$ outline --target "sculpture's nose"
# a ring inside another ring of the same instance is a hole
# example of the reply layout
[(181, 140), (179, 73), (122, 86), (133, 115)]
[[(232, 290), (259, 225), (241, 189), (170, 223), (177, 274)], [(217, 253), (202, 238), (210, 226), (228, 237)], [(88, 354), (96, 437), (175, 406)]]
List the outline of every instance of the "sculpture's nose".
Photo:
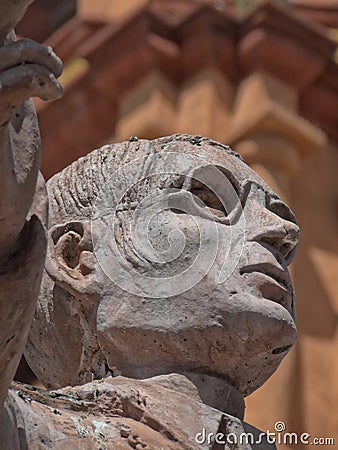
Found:
[(255, 230), (251, 230), (247, 237), (249, 241), (255, 241), (260, 243), (264, 246), (275, 250), (283, 258), (287, 265), (290, 264), (295, 253), (295, 249), (298, 243), (299, 227), (294, 222), (284, 219), (277, 214), (269, 210), (265, 207), (261, 207), (260, 211), (256, 211), (260, 218), (259, 225)]

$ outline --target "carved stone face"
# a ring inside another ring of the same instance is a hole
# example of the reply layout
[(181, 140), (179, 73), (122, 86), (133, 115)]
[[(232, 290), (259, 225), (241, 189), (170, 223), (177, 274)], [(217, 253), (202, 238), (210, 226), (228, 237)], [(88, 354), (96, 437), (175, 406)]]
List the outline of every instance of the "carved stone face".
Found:
[[(114, 295), (116, 287), (109, 285), (99, 305), (97, 319), (100, 344), (108, 358), (108, 366), (117, 368), (129, 376), (146, 377), (162, 372), (193, 371), (229, 377), (242, 392), (249, 393), (264, 382), (272, 373), (295, 339), (293, 292), (287, 266), (291, 260), (297, 240), (298, 227), (290, 210), (253, 171), (235, 156), (216, 153), (212, 146), (199, 147), (199, 155), (204, 155), (209, 163), (202, 168), (191, 171), (189, 181), (181, 183), (189, 192), (183, 192), (179, 200), (174, 197), (172, 207), (163, 209), (164, 198), (158, 193), (141, 204), (138, 218), (133, 222), (127, 213), (122, 222), (133, 231), (124, 235), (130, 251), (137, 256), (139, 247), (144, 253), (134, 260), (146, 278), (159, 277), (161, 282), (153, 284), (147, 296), (126, 293), (119, 296)], [(238, 196), (239, 203), (220, 198), (223, 192), (229, 193), (229, 180)], [(142, 258), (159, 260), (157, 251), (166, 257), (167, 262), (157, 266), (142, 264)], [(194, 278), (190, 289), (184, 290), (186, 285), (176, 274), (184, 274), (184, 281)], [(203, 171), (201, 179), (210, 181), (205, 184), (192, 178)], [(220, 283), (225, 265), (232, 268)], [(176, 295), (166, 295), (176, 287), (180, 292)], [(115, 217), (108, 216), (105, 223), (112, 224)], [(134, 282), (147, 291), (135, 275)], [(224, 176), (214, 183), (220, 169)], [(198, 283), (194, 277), (200, 271), (202, 276)], [(199, 208), (198, 199), (204, 203), (205, 208)], [(109, 270), (103, 260), (103, 267), (110, 276)], [(226, 219), (232, 215), (234, 219), (229, 224)], [(142, 243), (134, 244), (137, 237)], [(204, 210), (209, 207), (209, 217)], [(151, 242), (153, 250), (145, 242)], [(156, 197), (161, 199), (156, 205)]]
[[(237, 157), (211, 141), (180, 136), (175, 139), (164, 138), (152, 142), (154, 156), (149, 165), (148, 152), (135, 154), (141, 161), (139, 166), (135, 162), (120, 176), (115, 174), (110, 180), (114, 201), (105, 193), (103, 204), (101, 198), (92, 221), (82, 219), (77, 243), (82, 242), (82, 252), (75, 264), (68, 258), (75, 253), (68, 248), (70, 236), (54, 251), (52, 259), (68, 259), (68, 278), (51, 268), (51, 257), (47, 262), (47, 272), (79, 302), (88, 301), (88, 291), (97, 302), (89, 321), (97, 337), (98, 353), (105, 358), (105, 367), (131, 377), (142, 378), (165, 373), (190, 371), (228, 378), (245, 396), (258, 387), (272, 374), (295, 340), (293, 289), (287, 267), (292, 259), (297, 241), (298, 228), (290, 210), (250, 168)], [(121, 184), (118, 180), (126, 180), (129, 175), (134, 189), (121, 189), (126, 194), (116, 201)], [(83, 248), (86, 233), (92, 237), (93, 248)], [(63, 241), (61, 235), (67, 234), (64, 227), (52, 243)], [(77, 281), (70, 270), (82, 272)], [(147, 182), (142, 178), (145, 171), (148, 175)], [(169, 176), (161, 173), (164, 166)]]

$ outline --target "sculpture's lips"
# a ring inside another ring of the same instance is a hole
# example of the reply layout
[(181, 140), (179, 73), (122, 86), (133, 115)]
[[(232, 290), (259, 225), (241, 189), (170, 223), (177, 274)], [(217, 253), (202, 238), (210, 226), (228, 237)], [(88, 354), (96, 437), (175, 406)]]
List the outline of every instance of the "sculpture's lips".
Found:
[(241, 268), (241, 274), (245, 273), (249, 273), (256, 272), (261, 273), (265, 275), (278, 283), (284, 290), (289, 291), (291, 286), (290, 279), (288, 271), (284, 270), (281, 268), (270, 263), (260, 263), (256, 264), (252, 264)]
[(250, 265), (243, 267), (240, 271), (241, 274), (250, 273), (254, 273), (257, 277), (257, 283), (264, 297), (276, 302), (290, 310), (292, 298), (292, 287), (290, 277), (288, 271), (269, 263), (259, 263), (257, 264)]

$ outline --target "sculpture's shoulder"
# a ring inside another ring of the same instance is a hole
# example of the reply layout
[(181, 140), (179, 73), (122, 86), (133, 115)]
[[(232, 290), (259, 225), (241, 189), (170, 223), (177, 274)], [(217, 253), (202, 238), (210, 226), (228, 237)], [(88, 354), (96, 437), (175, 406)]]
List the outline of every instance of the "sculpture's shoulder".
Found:
[[(27, 449), (71, 449), (75, 448), (88, 449), (99, 449), (103, 448), (124, 449), (139, 448), (151, 450), (160, 449), (170, 450), (193, 449), (199, 448), (194, 442), (194, 437), (199, 428), (200, 411), (205, 405), (160, 385), (156, 386), (154, 383), (118, 377), (88, 383), (82, 386), (64, 388), (57, 391), (45, 391), (15, 383), (6, 401), (6, 420), (2, 418), (2, 423), (8, 422), (12, 425), (5, 427), (10, 436), (10, 448), (16, 450), (15, 443), (24, 439)], [(13, 433), (13, 429), (18, 429), (20, 438)]]
[[(194, 386), (182, 375), (169, 375), (145, 380), (135, 380), (122, 377), (110, 378), (85, 384), (81, 386), (64, 388), (57, 391), (45, 391), (15, 383), (8, 396), (0, 426), (0, 436), (2, 442), (8, 442), (9, 448), (14, 450), (24, 448), (33, 449), (71, 449), (75, 448), (88, 449), (142, 449), (151, 450), (214, 449), (213, 439), (221, 430), (238, 434), (245, 431), (239, 419), (226, 415), (202, 403)], [(214, 437), (208, 439), (210, 432)], [(1, 434), (6, 433), (7, 437)]]

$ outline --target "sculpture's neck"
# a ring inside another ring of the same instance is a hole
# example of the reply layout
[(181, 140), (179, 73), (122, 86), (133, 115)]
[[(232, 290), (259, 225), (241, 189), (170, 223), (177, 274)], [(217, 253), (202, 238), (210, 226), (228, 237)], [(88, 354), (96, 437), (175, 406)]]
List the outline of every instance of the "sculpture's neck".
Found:
[(190, 380), (194, 384), (198, 391), (202, 401), (209, 406), (228, 414), (243, 420), (245, 407), (243, 396), (239, 391), (226, 380), (212, 376), (193, 372), (183, 372), (182, 374)]

